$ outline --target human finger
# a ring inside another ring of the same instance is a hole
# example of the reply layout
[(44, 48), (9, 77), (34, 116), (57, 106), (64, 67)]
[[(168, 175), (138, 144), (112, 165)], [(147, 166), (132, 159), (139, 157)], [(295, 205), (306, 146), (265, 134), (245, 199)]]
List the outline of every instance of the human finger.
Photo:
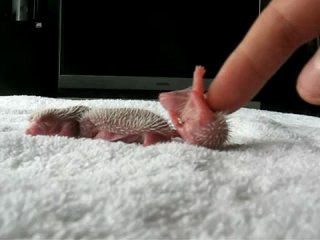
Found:
[(208, 104), (213, 110), (220, 111), (232, 112), (236, 110), (252, 99), (272, 76), (292, 54), (301, 45), (312, 39), (320, 33), (320, 1), (310, 0), (273, 0), (260, 15), (249, 30), (247, 34), (242, 41), (229, 57), (223, 65), (215, 78), (210, 85), (208, 90), (207, 97)]
[(302, 99), (311, 104), (318, 105), (320, 105), (320, 51), (319, 49), (306, 65), (299, 76), (297, 84), (297, 90)]

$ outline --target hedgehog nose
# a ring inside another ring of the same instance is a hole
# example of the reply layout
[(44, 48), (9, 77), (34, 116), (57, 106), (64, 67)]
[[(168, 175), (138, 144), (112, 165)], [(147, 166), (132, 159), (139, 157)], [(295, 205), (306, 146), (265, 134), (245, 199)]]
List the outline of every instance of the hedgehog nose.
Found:
[(39, 135), (45, 133), (47, 128), (46, 127), (44, 124), (39, 124), (35, 126), (36, 125), (34, 125), (30, 127), (26, 130), (26, 134), (31, 135)]
[(29, 128), (26, 130), (26, 134), (29, 135), (36, 135), (36, 132), (34, 128)]

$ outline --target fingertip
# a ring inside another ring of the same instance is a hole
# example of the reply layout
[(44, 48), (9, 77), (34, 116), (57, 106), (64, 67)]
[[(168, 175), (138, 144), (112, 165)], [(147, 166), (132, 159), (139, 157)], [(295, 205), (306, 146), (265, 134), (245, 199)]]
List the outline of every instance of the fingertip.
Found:
[(297, 91), (299, 95), (302, 99), (303, 100), (308, 103), (314, 105), (320, 105), (320, 96), (319, 94), (317, 95), (312, 94), (311, 92), (298, 84), (297, 89)]
[(298, 93), (303, 100), (311, 104), (316, 105), (320, 105), (320, 50), (318, 50), (315, 54), (305, 66), (299, 76), (298, 79), (296, 88)]

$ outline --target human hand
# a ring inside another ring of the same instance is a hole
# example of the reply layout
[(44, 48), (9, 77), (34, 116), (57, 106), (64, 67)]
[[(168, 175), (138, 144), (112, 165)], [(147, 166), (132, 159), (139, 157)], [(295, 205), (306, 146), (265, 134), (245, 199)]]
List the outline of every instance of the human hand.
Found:
[[(320, 32), (320, 1), (316, 0), (273, 0), (269, 4), (257, 19), (243, 40), (226, 61), (209, 87), (207, 95), (207, 101), (211, 109), (215, 111), (233, 112), (252, 99), (262, 88), (265, 84), (282, 65), (300, 46), (316, 37)], [(297, 85), (297, 90), (302, 99), (312, 104), (320, 105), (320, 52), (319, 49), (306, 65), (298, 77)]]

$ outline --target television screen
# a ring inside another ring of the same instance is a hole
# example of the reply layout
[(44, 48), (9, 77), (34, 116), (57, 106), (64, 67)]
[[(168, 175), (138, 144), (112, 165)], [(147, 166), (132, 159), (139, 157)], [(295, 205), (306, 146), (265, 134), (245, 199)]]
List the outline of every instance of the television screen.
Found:
[(259, 13), (259, 3), (252, 1), (216, 1), (208, 3), (194, 3), (189, 6), (172, 6), (157, 5), (132, 8), (113, 4), (105, 1), (88, 1), (66, 0), (61, 2), (60, 33), (60, 67), (59, 88), (131, 89), (164, 90), (179, 89), (190, 86), (193, 72), (195, 65), (202, 65), (206, 67), (207, 71), (205, 80), (207, 85), (211, 82), (220, 67), (230, 53), (241, 40), (256, 17)]

